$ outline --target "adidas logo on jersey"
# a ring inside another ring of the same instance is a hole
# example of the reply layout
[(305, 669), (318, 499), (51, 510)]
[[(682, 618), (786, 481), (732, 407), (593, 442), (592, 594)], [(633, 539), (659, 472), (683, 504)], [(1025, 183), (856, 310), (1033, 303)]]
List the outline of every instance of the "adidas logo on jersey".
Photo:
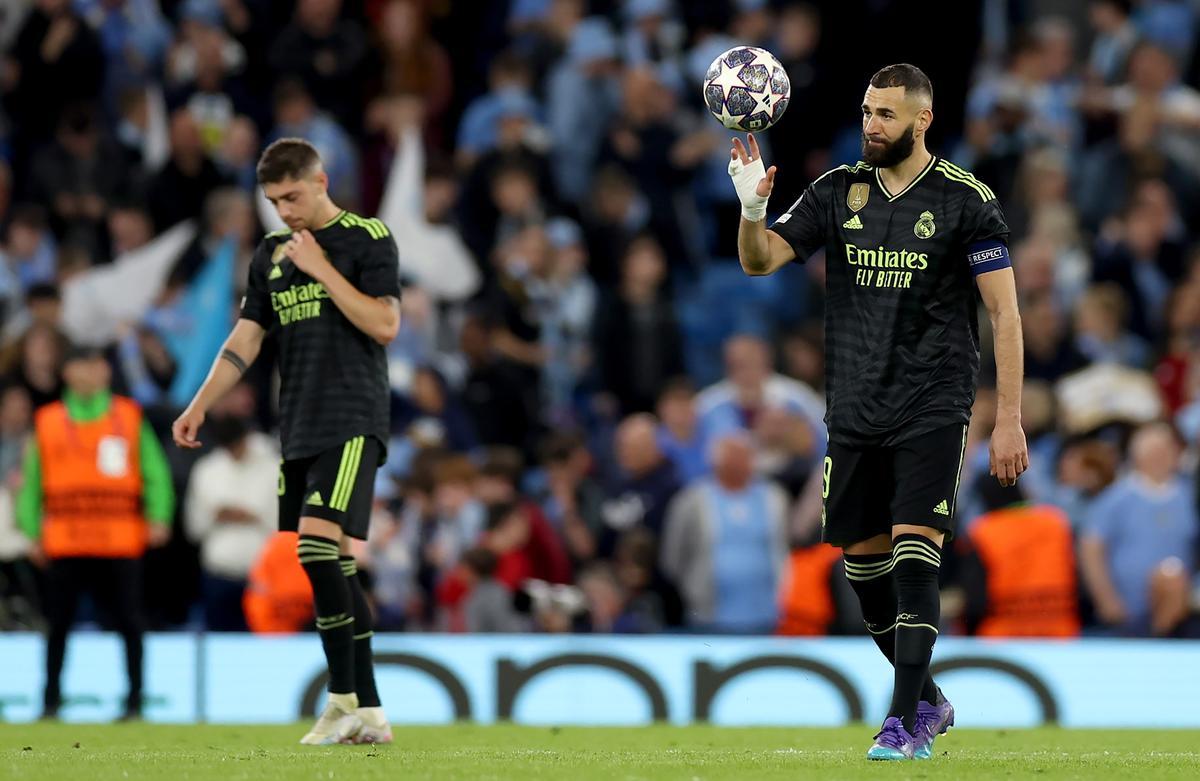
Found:
[(282, 277), (283, 275), (280, 265), (274, 265), (271, 271), (268, 276), (268, 280), (272, 280), (277, 279)]
[(950, 514), (947, 501), (943, 499), (933, 510), (933, 512), (938, 514), (947, 516)]
[(310, 495), (306, 503), (308, 506), (317, 507), (323, 507), (324, 505), (322, 498), (318, 490)]
[(843, 229), (860, 230), (864, 228), (863, 224), (858, 214), (854, 214), (852, 218), (843, 223)]

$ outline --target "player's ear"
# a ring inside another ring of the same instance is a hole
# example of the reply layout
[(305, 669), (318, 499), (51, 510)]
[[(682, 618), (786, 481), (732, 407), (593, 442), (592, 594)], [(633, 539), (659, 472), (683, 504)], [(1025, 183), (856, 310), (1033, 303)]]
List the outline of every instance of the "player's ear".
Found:
[(916, 129), (918, 133), (926, 133), (932, 122), (933, 117), (931, 109), (927, 107), (923, 107), (918, 112), (916, 120)]

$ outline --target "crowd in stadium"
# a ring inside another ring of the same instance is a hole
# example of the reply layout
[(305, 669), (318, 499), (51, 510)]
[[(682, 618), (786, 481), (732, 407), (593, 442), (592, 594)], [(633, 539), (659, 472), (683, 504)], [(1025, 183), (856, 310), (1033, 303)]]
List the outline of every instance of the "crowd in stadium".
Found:
[(377, 484), (371, 539), (356, 552), (383, 630), (598, 632), (862, 633), (836, 550), (820, 544), (824, 411), (821, 256), (767, 278), (746, 278), (735, 256), (739, 204), (727, 174), (729, 135), (704, 110), (699, 86), (713, 57), (738, 42), (775, 52), (792, 80), (789, 112), (759, 143), (779, 173), (769, 211), (778, 216), (813, 178), (860, 155), (859, 101), (868, 75), (886, 62), (913, 61), (931, 75), (935, 92), (931, 149), (971, 171), (998, 194), (1009, 222), (1026, 349), (1023, 419), (1032, 461), (1017, 490), (1002, 490), (986, 470), (994, 403), (985, 316), (984, 365), (957, 501), (961, 534), (945, 548), (942, 633), (1200, 637), (1196, 468), (1200, 415), (1200, 54), (1192, 50), (1198, 6), (1185, 0), (1061, 2), (1068, 16), (1038, 15), (1039, 2), (953, 2), (936, 26), (901, 1), (618, 0), (15, 0), (0, 11), (0, 593), (0, 629), (39, 628), (40, 552), (20, 530), (22, 466), (34, 410), (62, 394), (61, 363), (73, 342), (105, 349), (115, 392), (135, 398), (163, 440), (176, 498), (172, 535), (145, 558), (146, 604), (155, 629), (294, 631), (312, 625), (294, 542), (276, 538), (275, 384), (268, 353), (210, 416), (199, 453), (171, 447), (168, 426), (212, 362), (196, 334), (229, 331), (257, 240), (280, 225), (255, 189), (254, 162), (268, 141), (301, 135), (320, 149), (336, 204), (387, 223), (397, 240), (405, 284), (400, 335), (389, 347), (393, 434)]

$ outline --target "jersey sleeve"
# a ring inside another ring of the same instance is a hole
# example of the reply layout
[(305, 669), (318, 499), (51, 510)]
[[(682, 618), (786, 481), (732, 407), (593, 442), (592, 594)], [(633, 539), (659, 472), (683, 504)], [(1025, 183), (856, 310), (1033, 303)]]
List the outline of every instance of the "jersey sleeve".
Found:
[(398, 253), (397, 246), (393, 236), (389, 234), (380, 238), (370, 240), (364, 253), (359, 275), (358, 289), (365, 294), (376, 298), (389, 296), (399, 298), (401, 294)]
[(808, 186), (797, 201), (782, 215), (777, 219), (770, 229), (786, 240), (793, 249), (799, 262), (806, 261), (812, 254), (825, 245), (828, 234), (828, 207), (831, 184), (830, 177), (822, 177)]
[(242, 302), (240, 317), (259, 323), (265, 330), (270, 327), (272, 310), (267, 282), (268, 270), (271, 264), (270, 257), (273, 248), (270, 242), (264, 239), (257, 248), (249, 266), (247, 287)]
[(1004, 268), (1011, 267), (1008, 250), (1009, 231), (999, 201), (994, 197), (986, 201), (972, 195), (966, 202), (963, 213), (964, 244), (967, 263), (974, 276)]

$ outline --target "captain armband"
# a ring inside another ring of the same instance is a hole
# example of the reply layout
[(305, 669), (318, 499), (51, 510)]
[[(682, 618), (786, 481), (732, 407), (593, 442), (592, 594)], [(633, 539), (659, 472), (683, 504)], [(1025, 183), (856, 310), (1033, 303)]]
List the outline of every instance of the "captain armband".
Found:
[(968, 249), (967, 260), (972, 273), (976, 277), (982, 274), (1001, 269), (1012, 267), (1007, 246), (1002, 242), (995, 239), (973, 243)]

